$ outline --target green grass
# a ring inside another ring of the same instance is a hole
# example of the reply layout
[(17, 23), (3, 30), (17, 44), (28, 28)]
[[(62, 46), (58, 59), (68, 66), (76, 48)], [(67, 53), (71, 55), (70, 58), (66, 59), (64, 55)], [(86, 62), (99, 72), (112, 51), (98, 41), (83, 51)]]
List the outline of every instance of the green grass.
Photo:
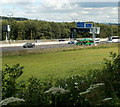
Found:
[(97, 68), (101, 69), (104, 64), (104, 63), (103, 59), (109, 57), (109, 53), (111, 52), (115, 52), (118, 53), (118, 49), (117, 47), (113, 47), (111, 48), (107, 48), (91, 49), (75, 50), (59, 52), (55, 52), (39, 54), (34, 54), (17, 56), (4, 56), (2, 61), (3, 65), (2, 65), (4, 70), (5, 64), (10, 65), (10, 66), (18, 63), (22, 66), (24, 66), (24, 72), (22, 76), (20, 78), (21, 80), (25, 80), (32, 76), (36, 77), (43, 80), (45, 79), (54, 78), (63, 78), (67, 76), (76, 75), (82, 75), (86, 74), (88, 70), (93, 69), (97, 69)]

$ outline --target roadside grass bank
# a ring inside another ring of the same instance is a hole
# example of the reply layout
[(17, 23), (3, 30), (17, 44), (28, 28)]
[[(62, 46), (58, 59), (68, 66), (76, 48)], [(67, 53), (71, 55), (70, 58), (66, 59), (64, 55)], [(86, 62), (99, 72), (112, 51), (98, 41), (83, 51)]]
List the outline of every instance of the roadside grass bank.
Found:
[(118, 53), (118, 48), (115, 44), (111, 46), (111, 44), (106, 46), (107, 45), (88, 47), (82, 48), (78, 46), (79, 47), (75, 47), (75, 49), (64, 50), (57, 52), (59, 51), (48, 51), (40, 53), (35, 54), (27, 54), (11, 56), (12, 55), (7, 56), (3, 56), (3, 61), (2, 59), (3, 65), (3, 69), (5, 68), (5, 64), (9, 65), (10, 66), (15, 64), (18, 63), (26, 68), (24, 68), (24, 74), (18, 79), (21, 80), (25, 80), (32, 76), (42, 80), (46, 80), (51, 78), (55, 79), (64, 78), (73, 75), (85, 75), (92, 69), (101, 69), (104, 63), (103, 59), (109, 57), (109, 53), (111, 52), (115, 52)]

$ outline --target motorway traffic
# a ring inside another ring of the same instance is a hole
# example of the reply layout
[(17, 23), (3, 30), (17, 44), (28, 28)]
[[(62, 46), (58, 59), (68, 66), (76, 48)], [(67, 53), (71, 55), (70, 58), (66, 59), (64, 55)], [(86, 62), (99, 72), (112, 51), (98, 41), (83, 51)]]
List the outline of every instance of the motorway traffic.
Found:
[[(40, 50), (49, 49), (54, 48), (52, 49), (59, 48), (74, 47), (77, 45), (73, 44), (69, 44), (69, 41), (63, 41), (59, 42), (43, 42), (35, 43), (35, 47), (31, 48), (23, 48), (23, 45), (26, 43), (22, 43), (10, 44), (3, 44), (1, 45), (0, 43), (0, 47), (2, 47), (2, 52), (12, 52), (24, 50)], [(100, 42), (100, 44), (106, 43), (104, 39), (103, 41)]]
[(2, 52), (11, 52), (23, 50), (40, 50), (54, 48), (62, 48), (69, 47), (73, 47), (76, 45), (74, 44), (53, 44), (49, 45), (37, 45), (33, 48), (23, 48), (22, 46), (18, 46), (6, 47), (2, 47)]

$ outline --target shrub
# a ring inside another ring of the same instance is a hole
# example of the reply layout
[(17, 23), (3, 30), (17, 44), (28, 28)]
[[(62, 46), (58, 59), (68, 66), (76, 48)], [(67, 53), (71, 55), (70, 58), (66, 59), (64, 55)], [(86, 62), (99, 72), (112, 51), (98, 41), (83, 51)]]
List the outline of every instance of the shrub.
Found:
[(25, 87), (21, 90), (19, 91), (19, 95), (17, 97), (26, 99), (25, 100), (25, 101), (23, 105), (25, 106), (29, 106), (29, 107), (34, 105), (45, 106), (49, 105), (51, 104), (50, 100), (50, 96), (46, 95), (44, 92), (50, 88), (51, 86), (52, 88), (52, 84), (50, 83), (51, 81), (42, 82), (38, 79), (34, 77), (29, 78), (26, 82)]
[(8, 98), (14, 96), (17, 92), (18, 91), (17, 86), (16, 80), (23, 74), (23, 66), (22, 68), (19, 64), (15, 64), (17, 65), (14, 65), (11, 67), (7, 65), (6, 66), (5, 70), (2, 71), (2, 95), (3, 99)]
[[(85, 76), (72, 76), (65, 79), (59, 80), (56, 82), (56, 86), (58, 86), (62, 88), (70, 90), (70, 95), (68, 99), (67, 99), (70, 105), (75, 106), (79, 105), (83, 106), (90, 105), (119, 105), (120, 103), (117, 103), (120, 101), (118, 96), (120, 91), (119, 87), (120, 85), (120, 80), (119, 76), (120, 74), (119, 69), (120, 61), (120, 56), (115, 53), (112, 53), (111, 51), (110, 55), (111, 59), (105, 59), (105, 66), (100, 70), (94, 70), (87, 75)], [(104, 86), (93, 89), (95, 90), (90, 91), (91, 87), (102, 82), (104, 85)], [(84, 96), (81, 94), (79, 93), (85, 93), (85, 96)], [(113, 100), (107, 100), (105, 99), (110, 99), (109, 98)]]
[(116, 96), (116, 94), (118, 98), (120, 94), (120, 87), (119, 89), (120, 83), (120, 55), (118, 55), (115, 53), (111, 52), (110, 55), (111, 59), (105, 59), (106, 63), (105, 62), (105, 66), (103, 70), (105, 70), (103, 71), (107, 73), (105, 74), (109, 74), (109, 81), (111, 84), (112, 90), (114, 95)]

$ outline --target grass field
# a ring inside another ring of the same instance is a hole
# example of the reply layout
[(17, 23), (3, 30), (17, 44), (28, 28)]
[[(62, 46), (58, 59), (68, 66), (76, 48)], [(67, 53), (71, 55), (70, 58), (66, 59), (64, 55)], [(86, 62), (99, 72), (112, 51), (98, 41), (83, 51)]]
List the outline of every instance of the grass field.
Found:
[(82, 75), (86, 74), (88, 70), (93, 69), (102, 68), (102, 67), (104, 63), (103, 59), (105, 58), (109, 58), (109, 54), (110, 52), (114, 52), (118, 53), (118, 48), (116, 47), (112, 47), (110, 48), (89, 49), (78, 50), (59, 52), (55, 52), (39, 54), (24, 55), (18, 56), (7, 56), (3, 57), (2, 62), (3, 70), (5, 66), (5, 64), (10, 65), (10, 66), (18, 63), (22, 66), (24, 66), (24, 72), (22, 76), (20, 78), (21, 80), (25, 80), (32, 76), (36, 77), (43, 80), (51, 78), (51, 77), (55, 79), (56, 78), (63, 78), (67, 76), (76, 75)]

